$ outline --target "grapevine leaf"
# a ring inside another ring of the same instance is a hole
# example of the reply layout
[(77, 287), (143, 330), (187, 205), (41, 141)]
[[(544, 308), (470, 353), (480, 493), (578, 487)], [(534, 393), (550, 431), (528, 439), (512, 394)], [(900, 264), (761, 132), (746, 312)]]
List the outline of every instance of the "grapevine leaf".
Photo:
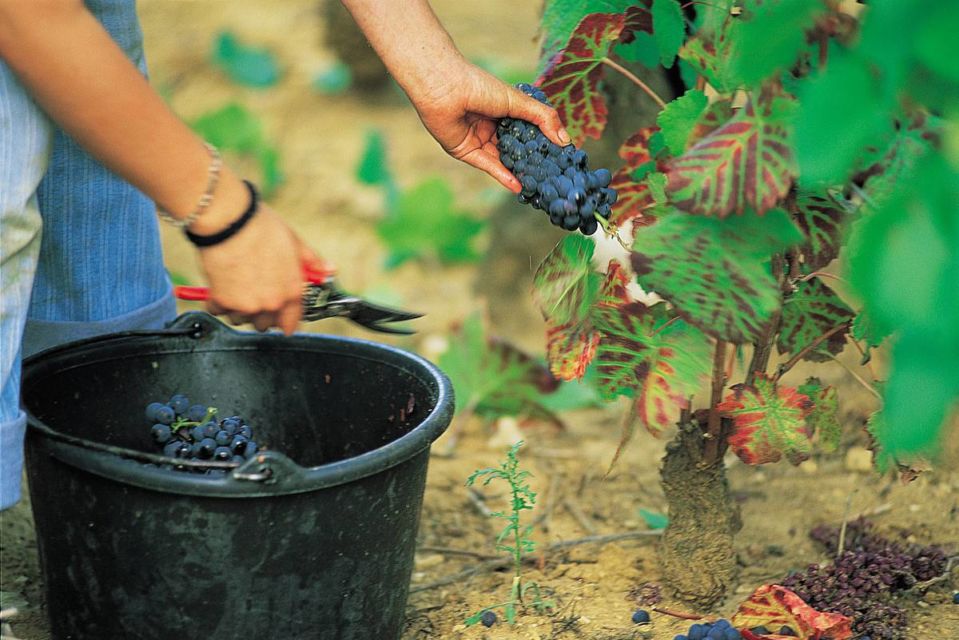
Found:
[(356, 169), (356, 177), (361, 183), (369, 185), (378, 185), (387, 183), (390, 179), (389, 169), (386, 157), (386, 147), (382, 131), (375, 129), (367, 132), (364, 150), (360, 161)]
[(732, 118), (733, 114), (732, 102), (729, 100), (718, 100), (709, 104), (702, 112), (699, 118), (691, 130), (685, 142), (685, 148), (689, 148), (720, 127)]
[(844, 348), (849, 325), (855, 314), (851, 308), (834, 292), (817, 277), (806, 281), (801, 281), (783, 303), (781, 328), (777, 341), (777, 347), (780, 354), (795, 354), (806, 348), (820, 336), (838, 326), (846, 324), (846, 328), (838, 331), (805, 356), (806, 360), (821, 362), (829, 359), (828, 354), (838, 355)]
[(792, 464), (796, 465), (808, 458), (811, 452), (810, 436), (804, 420), (813, 406), (809, 399), (794, 388), (778, 387), (772, 378), (758, 375), (753, 386), (743, 384), (735, 385), (732, 392), (716, 407), (724, 416), (733, 419), (733, 428), (728, 440), (729, 444), (738, 457), (748, 464), (761, 464), (779, 461), (784, 454)]
[(667, 197), (666, 188), (668, 179), (666, 175), (662, 173), (649, 173), (644, 179), (645, 184), (647, 185), (654, 202), (661, 205), (665, 205), (667, 201)]
[(387, 266), (395, 267), (410, 259), (423, 257), (431, 255), (445, 263), (466, 262), (477, 260), (481, 256), (473, 247), (474, 238), (484, 229), (486, 223), (465, 212), (454, 208), (454, 195), (449, 185), (444, 179), (434, 178), (423, 182), (401, 195), (394, 212), (376, 223), (376, 232), (390, 251)]
[(827, 452), (835, 452), (840, 444), (841, 432), (841, 424), (839, 418), (838, 395), (834, 387), (827, 385), (823, 385), (819, 379), (811, 377), (802, 385), (798, 389), (799, 393), (807, 396), (812, 402), (813, 406), (806, 420), (811, 437), (816, 438), (821, 448)]
[(700, 140), (681, 156), (671, 161), (669, 169), (669, 188), (674, 206), (689, 212), (724, 217), (732, 213), (742, 213), (749, 206), (762, 213), (776, 205), (791, 187), (794, 170), (789, 138), (788, 114), (792, 103), (783, 99), (773, 101), (770, 109), (757, 109), (751, 101), (723, 126)]
[(635, 0), (546, 0), (540, 25), (543, 41), (540, 62), (540, 69), (545, 68), (548, 63), (563, 47), (569, 40), (577, 26), (587, 15), (595, 13), (624, 13), (631, 6), (635, 4)]
[(811, 272), (823, 268), (838, 256), (842, 245), (844, 224), (849, 216), (846, 210), (830, 196), (801, 189), (797, 192), (796, 203), (797, 208), (796, 219), (807, 240), (802, 249), (805, 267)]
[(649, 510), (641, 507), (638, 511), (639, 516), (646, 522), (648, 528), (652, 530), (658, 530), (665, 529), (669, 522), (669, 519), (667, 515), (660, 512)]
[(559, 325), (547, 323), (546, 331), (547, 349), (547, 358), (552, 374), (564, 381), (575, 380), (583, 377), (590, 362), (594, 357), (600, 336), (588, 323), (568, 323)]
[(619, 149), (618, 153), (621, 158), (626, 161), (628, 168), (637, 168), (654, 160), (649, 149), (651, 136), (658, 131), (658, 127), (651, 126), (641, 128), (637, 131), (625, 141)]
[[(731, 620), (734, 627), (748, 629), (759, 626), (775, 629), (785, 626), (792, 628), (798, 635), (799, 640), (814, 640), (827, 637), (836, 640), (846, 640), (853, 637), (851, 628), (852, 619), (837, 613), (819, 612), (808, 605), (795, 593), (781, 585), (761, 585), (750, 597), (741, 604)], [(749, 632), (752, 638), (760, 637)]]
[(679, 57), (691, 66), (696, 73), (704, 77), (709, 84), (721, 94), (729, 93), (736, 88), (737, 80), (729, 70), (728, 65), (731, 43), (735, 38), (734, 32), (738, 26), (739, 20), (731, 21), (727, 18), (721, 28), (715, 31), (710, 29), (701, 30), (686, 40), (679, 52)]
[(653, 36), (659, 49), (661, 62), (663, 66), (668, 68), (672, 66), (680, 47), (685, 39), (685, 20), (679, 4), (676, 0), (653, 0), (651, 9)]
[(680, 319), (670, 319), (638, 302), (624, 305), (606, 306), (597, 312), (596, 325), (602, 335), (597, 351), (596, 362), (600, 392), (608, 398), (626, 394), (634, 398), (634, 407), (637, 417), (650, 433), (657, 435), (678, 421), (680, 411), (688, 406), (688, 397), (696, 391), (709, 370), (709, 342), (701, 332)]
[(591, 261), (596, 246), (589, 238), (576, 234), (565, 236), (541, 263), (534, 276), (534, 296), (540, 310), (547, 322), (556, 325), (579, 322), (587, 316), (599, 293), (601, 277), (593, 268)]
[(806, 0), (780, 0), (776, 2), (754, 0), (745, 4), (744, 12), (746, 19), (742, 20), (731, 52), (730, 67), (731, 74), (748, 86), (754, 86), (778, 70), (787, 69), (793, 65), (805, 46), (805, 31), (814, 25), (817, 15), (824, 11), (823, 3)]
[(779, 288), (768, 265), (768, 256), (800, 241), (801, 234), (784, 211), (774, 210), (761, 217), (753, 213), (722, 219), (676, 213), (662, 218), (654, 225), (639, 230), (631, 257), (633, 268), (645, 290), (653, 290), (673, 304), (681, 315), (710, 335), (734, 343), (752, 342), (758, 339), (780, 304)]
[(693, 89), (687, 92), (682, 96), (667, 104), (657, 117), (657, 123), (662, 131), (666, 145), (673, 156), (681, 156), (686, 149), (686, 143), (700, 116), (703, 112), (707, 105), (706, 95), (701, 91)]
[(609, 224), (617, 229), (632, 220), (637, 225), (641, 226), (650, 224), (655, 220), (650, 214), (650, 210), (655, 203), (647, 185), (640, 181), (634, 180), (627, 169), (623, 168), (617, 171), (613, 176), (610, 187), (616, 190), (618, 195), (617, 201), (612, 206), (612, 213), (609, 219)]
[(867, 146), (877, 140), (889, 139), (892, 130), (887, 108), (870, 68), (861, 60), (848, 55), (837, 55), (830, 58), (829, 65), (825, 72), (805, 83), (800, 95), (800, 107), (796, 125), (796, 151), (801, 185), (813, 187), (843, 183), (860, 161)]
[(608, 109), (599, 87), (604, 71), (603, 61), (616, 41), (622, 36), (626, 22), (625, 16), (621, 14), (596, 13), (586, 16), (577, 26), (565, 48), (558, 53), (538, 81), (541, 88), (550, 98), (574, 143), (579, 147), (587, 137), (599, 138), (606, 124)]
[(908, 126), (900, 129), (887, 147), (877, 150), (874, 156), (868, 156), (864, 168), (856, 175), (857, 179), (864, 183), (862, 191), (867, 199), (867, 204), (870, 209), (876, 208), (887, 198), (895, 194), (904, 180), (914, 169), (916, 164), (925, 155), (930, 152), (935, 141), (939, 136), (939, 123), (929, 116), (918, 118)]

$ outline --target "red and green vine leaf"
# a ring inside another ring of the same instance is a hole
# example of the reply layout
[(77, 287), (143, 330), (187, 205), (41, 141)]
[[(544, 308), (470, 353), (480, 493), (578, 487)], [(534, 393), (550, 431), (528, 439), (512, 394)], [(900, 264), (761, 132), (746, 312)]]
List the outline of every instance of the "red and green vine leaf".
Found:
[(618, 197), (613, 206), (609, 222), (612, 227), (619, 228), (629, 221), (633, 221), (634, 225), (650, 225), (655, 219), (650, 213), (651, 208), (656, 204), (647, 185), (640, 181), (634, 180), (630, 173), (629, 169), (624, 167), (616, 172), (613, 176), (610, 187), (617, 191)]
[(838, 395), (834, 387), (827, 385), (823, 385), (819, 379), (810, 377), (804, 384), (799, 387), (798, 391), (812, 400), (813, 406), (806, 420), (811, 436), (816, 439), (820, 447), (827, 452), (835, 452), (840, 444), (841, 434), (841, 424), (839, 418)]
[(648, 126), (642, 128), (637, 131), (624, 142), (619, 149), (618, 153), (621, 158), (627, 162), (626, 167), (632, 169), (640, 167), (654, 160), (650, 152), (650, 139), (659, 129), (655, 126)]
[(605, 278), (600, 288), (599, 301), (599, 306), (624, 304), (630, 302), (630, 295), (627, 290), (630, 280), (628, 273), (620, 262), (615, 259), (611, 259), (608, 264)]
[(612, 46), (622, 37), (627, 20), (623, 14), (596, 13), (586, 16), (577, 26), (565, 48), (558, 53), (538, 81), (541, 88), (550, 98), (574, 143), (579, 147), (587, 137), (599, 138), (606, 124), (608, 111), (604, 97), (598, 88), (604, 72), (603, 62)]
[[(546, 0), (540, 24), (543, 41), (540, 62), (540, 69), (544, 68), (563, 47), (583, 18), (592, 13), (615, 13), (634, 12), (635, 0)], [(649, 21), (648, 11), (644, 11)]]
[(590, 310), (600, 294), (601, 276), (593, 269), (591, 261), (595, 246), (590, 239), (575, 235), (569, 235), (559, 242), (540, 265), (534, 277), (534, 298), (547, 324), (547, 357), (552, 373), (563, 380), (577, 379), (582, 376), (595, 351), (600, 336), (593, 330), (589, 317)]
[(727, 67), (729, 57), (730, 45), (729, 31), (737, 26), (734, 21), (731, 25), (728, 20), (726, 24), (718, 33), (707, 31), (701, 31), (686, 40), (685, 44), (679, 49), (679, 57), (690, 65), (696, 73), (703, 76), (710, 85), (720, 93), (728, 93), (736, 87), (736, 80), (732, 75)]
[(718, 100), (709, 104), (702, 113), (690, 132), (688, 137), (685, 143), (687, 148), (691, 147), (720, 127), (732, 118), (734, 112), (731, 100)]
[(670, 102), (657, 116), (657, 122), (662, 132), (667, 147), (673, 156), (679, 156), (685, 153), (687, 142), (701, 115), (707, 106), (707, 96), (701, 91), (693, 89), (688, 91), (682, 96)]
[(808, 353), (803, 359), (820, 362), (830, 359), (828, 354), (837, 355), (844, 349), (849, 326), (856, 313), (817, 277), (799, 282), (795, 290), (783, 302), (781, 327), (777, 342), (777, 347), (780, 354), (796, 354), (808, 346), (820, 336), (841, 325), (845, 326)]
[(672, 66), (679, 50), (685, 38), (685, 20), (679, 3), (675, 0), (653, 0), (651, 9), (652, 19), (652, 32), (660, 54), (660, 59), (663, 66), (668, 68)]
[(690, 215), (680, 212), (674, 212), (658, 220), (656, 224), (638, 230), (631, 256), (633, 269), (644, 289), (654, 291), (674, 305), (678, 312), (709, 335), (738, 344), (757, 341), (780, 305), (780, 291), (769, 266), (769, 256), (801, 241), (801, 234), (784, 211), (774, 210), (761, 217), (753, 213), (723, 219)]
[(796, 219), (806, 238), (806, 242), (802, 249), (805, 265), (810, 272), (821, 269), (838, 256), (842, 245), (844, 225), (848, 216), (847, 211), (830, 196), (801, 190), (797, 194), (796, 202), (797, 208)]
[(741, 604), (731, 621), (734, 627), (744, 629), (744, 638), (748, 632), (753, 639), (758, 637), (747, 630), (759, 626), (775, 629), (785, 626), (791, 627), (798, 635), (799, 640), (818, 640), (822, 638), (830, 638), (834, 640), (846, 640), (852, 637), (852, 619), (837, 613), (820, 612), (806, 604), (796, 593), (782, 586), (773, 584), (760, 586), (750, 597)]
[(732, 213), (743, 213), (749, 206), (762, 214), (776, 205), (788, 193), (795, 171), (790, 141), (787, 113), (791, 112), (791, 102), (778, 98), (768, 110), (762, 106), (758, 110), (751, 101), (721, 127), (700, 140), (681, 156), (671, 161), (669, 169), (669, 189), (674, 206), (692, 213), (724, 217)]
[(729, 445), (740, 459), (747, 464), (761, 464), (778, 461), (784, 456), (794, 465), (808, 458), (811, 452), (811, 442), (805, 419), (812, 407), (811, 399), (790, 387), (778, 387), (773, 379), (759, 374), (753, 386), (742, 384), (735, 385), (732, 392), (717, 407), (723, 416), (733, 420), (733, 428), (728, 440)]
[(680, 411), (688, 405), (688, 397), (698, 390), (702, 381), (709, 373), (709, 342), (698, 329), (677, 318), (671, 318), (638, 302), (604, 307), (597, 312), (596, 325), (602, 335), (596, 354), (597, 375), (601, 394), (610, 399), (619, 395), (633, 396), (636, 416), (651, 434), (657, 435), (678, 421)]

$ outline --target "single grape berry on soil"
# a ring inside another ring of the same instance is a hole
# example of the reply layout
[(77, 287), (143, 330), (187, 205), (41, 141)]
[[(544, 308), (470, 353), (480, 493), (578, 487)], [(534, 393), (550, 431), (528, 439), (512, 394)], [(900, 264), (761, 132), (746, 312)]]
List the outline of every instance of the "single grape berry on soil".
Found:
[(492, 626), (496, 623), (497, 619), (495, 612), (488, 610), (482, 613), (481, 622), (484, 626), (488, 628)]
[[(253, 428), (239, 416), (232, 416), (219, 420), (215, 417), (218, 410), (203, 404), (191, 404), (187, 396), (183, 394), (176, 394), (166, 403), (152, 402), (146, 407), (145, 417), (151, 425), (150, 436), (165, 456), (178, 459), (241, 463), (254, 457), (260, 447), (254, 439)], [(207, 475), (223, 475), (225, 469), (206, 469)]]
[[(505, 118), (499, 121), (497, 128), (497, 146), (501, 162), (516, 176), (522, 187), (518, 200), (546, 213), (552, 224), (568, 231), (580, 231), (587, 236), (595, 233), (599, 226), (596, 214), (607, 220), (611, 214), (611, 208), (617, 199), (617, 191), (609, 187), (612, 177), (608, 169), (589, 170), (587, 153), (571, 144), (561, 147), (549, 140), (535, 124), (512, 118)], [(540, 102), (549, 105), (546, 93), (528, 84), (522, 83), (516, 87)]]
[(650, 622), (650, 616), (648, 612), (644, 610), (636, 610), (632, 615), (632, 621), (637, 624), (645, 624)]

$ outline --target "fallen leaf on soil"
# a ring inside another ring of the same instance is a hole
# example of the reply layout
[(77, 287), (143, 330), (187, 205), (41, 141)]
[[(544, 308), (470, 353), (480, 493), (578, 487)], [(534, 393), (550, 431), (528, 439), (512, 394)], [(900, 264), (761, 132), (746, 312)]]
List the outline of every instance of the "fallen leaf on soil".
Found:
[(733, 626), (743, 629), (742, 634), (745, 640), (770, 640), (785, 637), (774, 634), (757, 635), (748, 630), (761, 625), (771, 629), (777, 629), (784, 625), (791, 627), (798, 635), (799, 640), (845, 640), (852, 637), (851, 619), (840, 614), (820, 612), (806, 604), (799, 596), (792, 591), (779, 585), (763, 585), (756, 590), (749, 599), (743, 602), (732, 619)]

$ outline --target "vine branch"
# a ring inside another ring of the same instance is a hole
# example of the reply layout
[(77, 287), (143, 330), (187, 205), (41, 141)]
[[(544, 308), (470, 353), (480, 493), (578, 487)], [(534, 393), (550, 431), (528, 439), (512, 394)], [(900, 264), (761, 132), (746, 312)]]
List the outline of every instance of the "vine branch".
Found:
[(725, 372), (727, 342), (717, 339), (713, 362), (712, 383), (707, 428), (707, 439), (704, 454), (704, 464), (711, 465), (720, 457), (722, 438), (722, 422), (717, 406), (721, 400), (726, 381)]
[(803, 358), (831, 337), (840, 331), (849, 327), (850, 322), (844, 322), (832, 328), (828, 331), (822, 334), (793, 356), (785, 363), (779, 366), (775, 379), (777, 381), (791, 369)]
[(651, 98), (661, 109), (665, 108), (666, 104), (662, 98), (646, 83), (626, 68), (607, 57), (603, 57), (600, 61), (609, 66), (622, 74), (635, 84)]

